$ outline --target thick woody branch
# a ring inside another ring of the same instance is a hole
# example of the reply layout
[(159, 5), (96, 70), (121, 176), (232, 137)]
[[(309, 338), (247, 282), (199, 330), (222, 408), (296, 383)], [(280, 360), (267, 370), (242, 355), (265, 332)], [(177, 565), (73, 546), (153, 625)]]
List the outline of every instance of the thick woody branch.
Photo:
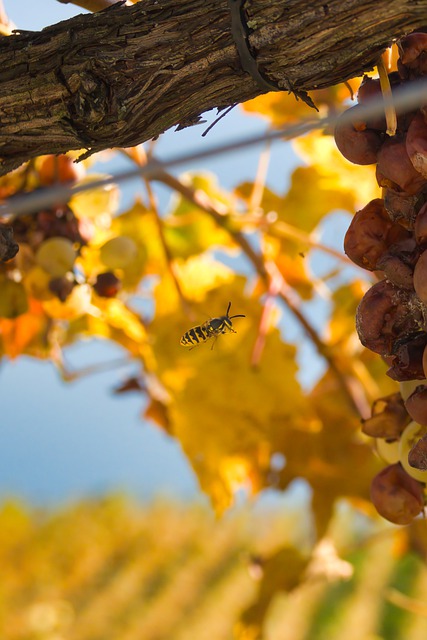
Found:
[[(220, 108), (255, 97), (265, 91), (242, 67), (231, 29), (231, 18), (227, 0), (143, 0), (131, 7), (119, 3), (99, 13), (82, 15), (37, 32), (27, 32), (0, 39), (0, 173), (4, 174), (30, 158), (45, 153), (60, 153), (72, 149), (86, 149), (88, 154), (114, 146), (131, 146), (154, 137), (174, 125), (187, 126), (198, 122), (200, 114), (215, 107)], [(249, 43), (262, 75), (270, 82), (285, 90), (300, 92), (331, 85), (359, 74), (374, 65), (380, 53), (393, 39), (423, 24), (427, 11), (427, 0), (247, 0), (244, 4), (244, 17), (250, 30)]]

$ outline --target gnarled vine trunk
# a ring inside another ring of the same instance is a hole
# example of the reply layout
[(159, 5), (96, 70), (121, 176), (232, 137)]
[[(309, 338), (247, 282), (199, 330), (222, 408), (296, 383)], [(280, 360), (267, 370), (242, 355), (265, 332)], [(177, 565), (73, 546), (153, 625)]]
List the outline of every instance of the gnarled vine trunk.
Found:
[[(6, 173), (31, 157), (45, 153), (58, 153), (73, 149), (87, 149), (89, 153), (116, 146), (131, 146), (156, 136), (173, 125), (196, 123), (201, 113), (214, 107), (222, 108), (254, 97), (266, 91), (242, 66), (231, 26), (231, 13), (227, 0), (142, 0), (132, 7), (117, 5), (100, 13), (82, 15), (49, 27), (40, 32), (26, 32), (0, 39), (0, 174)], [(248, 44), (262, 76), (282, 89), (300, 92), (331, 85), (359, 74), (373, 66), (380, 53), (393, 39), (423, 24), (427, 15), (427, 0), (260, 0), (245, 0), (242, 15), (249, 33)]]

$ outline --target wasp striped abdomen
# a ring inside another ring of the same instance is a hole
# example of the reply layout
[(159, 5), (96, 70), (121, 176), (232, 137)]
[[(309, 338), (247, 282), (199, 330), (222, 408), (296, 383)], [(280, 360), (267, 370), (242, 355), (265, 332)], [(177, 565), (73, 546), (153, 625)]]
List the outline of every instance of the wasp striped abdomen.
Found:
[[(182, 336), (180, 343), (183, 346), (192, 348), (204, 342), (213, 337), (216, 339), (220, 334), (224, 334), (228, 332), (236, 333), (232, 326), (231, 318), (245, 317), (242, 313), (231, 317), (228, 315), (231, 305), (230, 301), (225, 315), (217, 318), (214, 318), (201, 325), (193, 327)], [(215, 341), (212, 346), (213, 349)]]
[(206, 323), (203, 325), (197, 326), (192, 328), (183, 335), (180, 341), (181, 346), (191, 347), (196, 346), (201, 343), (206, 341), (210, 336), (211, 338), (207, 325), (210, 323)]

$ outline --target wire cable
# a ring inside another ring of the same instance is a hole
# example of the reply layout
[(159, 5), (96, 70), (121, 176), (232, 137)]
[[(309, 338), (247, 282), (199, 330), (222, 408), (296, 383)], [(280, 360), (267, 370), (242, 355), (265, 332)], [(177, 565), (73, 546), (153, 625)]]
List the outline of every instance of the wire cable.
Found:
[[(178, 155), (165, 160), (154, 158), (142, 167), (125, 170), (114, 175), (80, 184), (65, 183), (12, 196), (0, 206), (0, 217), (7, 219), (39, 211), (57, 204), (68, 202), (75, 194), (105, 187), (112, 183), (117, 184), (137, 177), (152, 178), (159, 172), (223, 154), (234, 153), (256, 145), (279, 140), (289, 140), (315, 130), (333, 127), (339, 118), (341, 122), (351, 122), (354, 114), (347, 110), (339, 115), (329, 116), (302, 121), (298, 124), (242, 138)], [(398, 113), (408, 112), (427, 103), (427, 77), (396, 89), (393, 93), (393, 104)], [(375, 117), (384, 113), (384, 103), (382, 95), (359, 105), (358, 119)]]

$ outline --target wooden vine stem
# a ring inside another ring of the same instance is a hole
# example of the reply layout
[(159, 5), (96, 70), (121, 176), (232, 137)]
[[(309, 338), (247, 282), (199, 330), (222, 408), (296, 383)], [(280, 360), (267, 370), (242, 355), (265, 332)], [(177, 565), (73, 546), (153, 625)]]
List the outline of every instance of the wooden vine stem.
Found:
[[(49, 27), (40, 32), (23, 32), (0, 40), (0, 175), (5, 174), (29, 158), (46, 153), (59, 153), (74, 149), (86, 149), (88, 154), (115, 146), (128, 147), (152, 138), (174, 125), (186, 126), (197, 123), (201, 113), (213, 108), (222, 108), (254, 97), (266, 91), (242, 66), (231, 28), (230, 8), (227, 0), (143, 0), (132, 6), (117, 4), (99, 13), (82, 15)], [(373, 67), (384, 49), (396, 38), (425, 24), (427, 0), (249, 0), (245, 0), (242, 11), (250, 50), (263, 77), (270, 83), (286, 91), (292, 90), (301, 97), (314, 88), (329, 86), (360, 74)]]

